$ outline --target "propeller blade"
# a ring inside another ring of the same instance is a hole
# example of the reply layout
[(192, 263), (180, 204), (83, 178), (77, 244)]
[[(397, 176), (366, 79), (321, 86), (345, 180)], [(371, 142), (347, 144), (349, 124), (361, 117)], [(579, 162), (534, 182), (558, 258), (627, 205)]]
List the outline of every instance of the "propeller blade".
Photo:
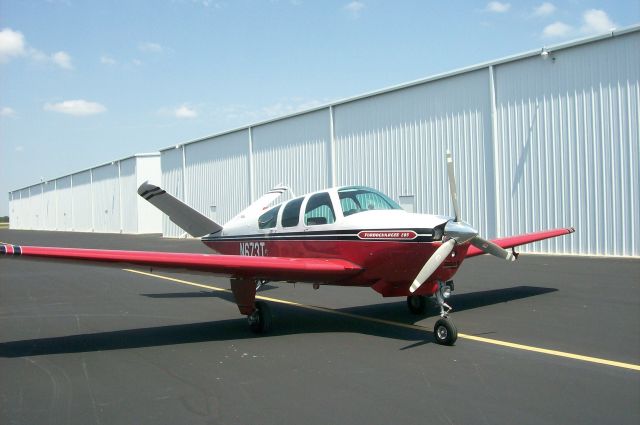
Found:
[(470, 240), (470, 242), (472, 245), (486, 253), (490, 254), (508, 261), (515, 261), (516, 257), (513, 253), (506, 250), (492, 242), (477, 236)]
[(457, 191), (455, 176), (454, 172), (454, 168), (452, 156), (450, 151), (447, 151), (446, 155), (447, 163), (447, 167), (451, 197), (453, 205), (455, 217), (455, 222), (460, 222), (460, 212)]
[(410, 288), (411, 293), (415, 292), (435, 271), (439, 267), (454, 248), (456, 242), (454, 239), (450, 239), (439, 247), (427, 261), (414, 280)]

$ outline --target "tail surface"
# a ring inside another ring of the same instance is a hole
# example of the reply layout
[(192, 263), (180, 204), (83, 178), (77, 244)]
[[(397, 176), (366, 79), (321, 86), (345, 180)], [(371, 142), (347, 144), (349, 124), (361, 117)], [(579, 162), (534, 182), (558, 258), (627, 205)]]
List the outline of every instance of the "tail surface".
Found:
[(217, 223), (202, 214), (171, 195), (161, 188), (147, 182), (143, 182), (138, 189), (138, 194), (159, 209), (169, 217), (169, 219), (193, 237), (198, 237), (219, 232), (224, 228)]

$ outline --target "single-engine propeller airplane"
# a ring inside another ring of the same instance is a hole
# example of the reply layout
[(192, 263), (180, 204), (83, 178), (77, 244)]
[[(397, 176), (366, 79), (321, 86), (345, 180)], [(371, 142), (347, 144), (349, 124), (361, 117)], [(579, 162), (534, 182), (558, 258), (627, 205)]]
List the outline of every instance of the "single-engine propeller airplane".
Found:
[(445, 302), (454, 288), (452, 279), (465, 259), (487, 253), (512, 262), (518, 257), (514, 247), (575, 232), (573, 228), (564, 228), (496, 239), (489, 241), (479, 236), (477, 231), (461, 219), (451, 153), (447, 152), (447, 167), (454, 217), (408, 213), (389, 197), (374, 189), (358, 186), (338, 187), (315, 192), (269, 207), (289, 188), (280, 185), (269, 191), (223, 226), (211, 220), (172, 196), (161, 188), (146, 182), (139, 187), (138, 194), (168, 215), (173, 222), (214, 250), (217, 254), (199, 254), (25, 246), (0, 244), (0, 255), (88, 261), (117, 264), (124, 263), (171, 270), (193, 270), (231, 278), (231, 290), (241, 313), (247, 315), (250, 329), (257, 333), (267, 332), (272, 322), (268, 304), (256, 300), (256, 290), (268, 281), (303, 282), (312, 283), (316, 289), (321, 285), (370, 286), (384, 297), (405, 296), (411, 313), (419, 314), (425, 312), (427, 296), (435, 296), (441, 316), (434, 326), (435, 342), (452, 346), (457, 338), (457, 330), (449, 318), (450, 306)]

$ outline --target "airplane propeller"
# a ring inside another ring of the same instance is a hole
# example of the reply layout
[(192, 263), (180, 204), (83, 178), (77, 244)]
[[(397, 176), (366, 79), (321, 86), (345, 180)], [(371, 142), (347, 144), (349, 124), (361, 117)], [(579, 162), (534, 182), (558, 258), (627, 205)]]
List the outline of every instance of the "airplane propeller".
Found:
[(457, 190), (452, 157), (451, 153), (447, 150), (447, 168), (450, 191), (455, 216), (453, 221), (448, 221), (445, 226), (442, 240), (444, 241), (426, 262), (414, 280), (410, 288), (410, 292), (413, 293), (431, 276), (451, 253), (456, 245), (468, 242), (484, 252), (509, 261), (515, 261), (516, 257), (510, 252), (490, 241), (478, 236), (478, 232), (469, 225), (461, 221)]

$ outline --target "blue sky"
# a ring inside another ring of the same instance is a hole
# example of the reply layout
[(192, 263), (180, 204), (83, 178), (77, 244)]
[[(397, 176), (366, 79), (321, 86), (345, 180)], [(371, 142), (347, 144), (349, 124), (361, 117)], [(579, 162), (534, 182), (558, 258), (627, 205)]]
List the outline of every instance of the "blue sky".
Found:
[(7, 191), (141, 152), (147, 152), (247, 124), (435, 74), (640, 22), (640, 1), (450, 1), (190, 0), (121, 1), (39, 0), (0, 0), (0, 216), (8, 214)]

